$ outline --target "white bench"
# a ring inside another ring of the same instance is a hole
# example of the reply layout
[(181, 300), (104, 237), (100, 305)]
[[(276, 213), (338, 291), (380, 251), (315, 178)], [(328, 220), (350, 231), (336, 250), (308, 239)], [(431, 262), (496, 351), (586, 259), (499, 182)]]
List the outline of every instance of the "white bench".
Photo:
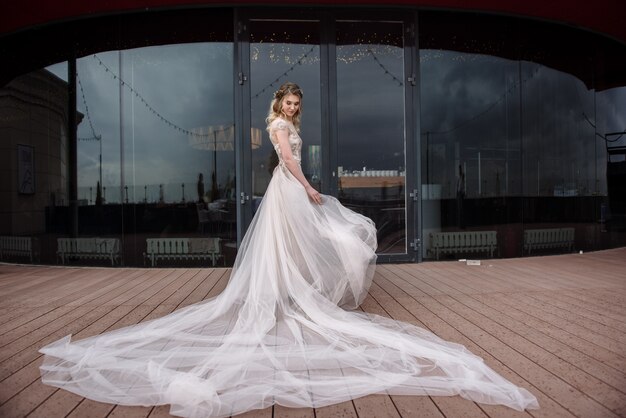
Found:
[(152, 268), (157, 265), (158, 260), (181, 260), (196, 259), (200, 260), (209, 259), (212, 261), (212, 265), (215, 266), (219, 258), (223, 256), (221, 252), (221, 238), (148, 238), (146, 241), (147, 250), (144, 254), (144, 260), (150, 260)]
[(549, 229), (530, 229), (524, 230), (524, 249), (529, 256), (533, 250), (542, 249), (547, 249), (562, 248), (571, 252), (573, 248), (575, 232), (574, 228), (551, 228)]
[(29, 257), (31, 264), (37, 258), (36, 247), (36, 238), (21, 236), (0, 236), (0, 260), (4, 260), (9, 257)]
[(430, 251), (434, 251), (436, 259), (439, 260), (440, 254), (449, 254), (479, 252), (489, 252), (491, 258), (497, 249), (497, 231), (457, 231), (455, 232), (436, 232), (430, 233)]
[(63, 264), (71, 258), (84, 259), (110, 259), (112, 267), (120, 261), (120, 240), (117, 238), (107, 238), (92, 237), (88, 238), (57, 238), (57, 256)]

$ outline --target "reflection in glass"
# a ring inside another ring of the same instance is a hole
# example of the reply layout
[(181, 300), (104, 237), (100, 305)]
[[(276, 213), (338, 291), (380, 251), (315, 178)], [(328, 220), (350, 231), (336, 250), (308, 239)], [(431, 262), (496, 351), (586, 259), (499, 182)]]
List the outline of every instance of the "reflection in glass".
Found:
[(495, 231), (498, 238), (498, 254), (509, 255), (516, 252), (515, 241), (508, 238), (519, 234), (520, 216), (518, 199), (522, 188), (519, 97), (520, 87), (517, 62), (493, 56), (424, 48), (420, 53), (421, 86), (422, 198), (422, 218), (424, 242), (423, 258), (435, 258), (434, 240), (438, 232)]
[(82, 210), (80, 234), (86, 236), (113, 237), (121, 240), (124, 265), (142, 265), (148, 238), (221, 238), (223, 246), (236, 241), (235, 169), (232, 64), (232, 43), (207, 43), (183, 44), (100, 53), (78, 59), (77, 100), (79, 111), (84, 115), (78, 127), (79, 146), (78, 165), (79, 195), (87, 207)]
[(337, 68), (338, 172), (339, 199), (347, 206), (371, 218), (378, 227), (379, 253), (399, 254), (406, 253), (405, 151), (403, 30), (403, 23), (381, 22), (341, 22), (337, 23)]
[[(604, 69), (613, 66), (598, 54), (590, 60), (586, 53), (610, 46), (577, 32), (547, 24), (516, 22), (505, 17), (471, 16), (454, 13), (422, 12), (420, 16), (421, 160), (423, 191), (422, 211), (425, 258), (435, 258), (432, 238), (442, 232), (459, 239), (477, 231), (494, 231), (497, 235), (497, 256), (508, 257), (607, 248), (625, 243), (624, 224), (626, 205), (621, 197), (626, 195), (626, 165), (612, 164), (605, 134), (614, 132), (617, 139), (625, 128), (626, 103), (622, 78)], [(447, 257), (490, 256), (485, 252), (463, 252), (457, 244)], [(624, 151), (615, 150), (613, 157), (624, 159)], [(620, 185), (611, 190), (610, 179)]]
[(599, 201), (593, 196), (597, 196), (596, 167), (597, 161), (594, 157), (596, 142), (592, 119), (594, 114), (594, 94), (583, 82), (574, 76), (536, 63), (522, 62), (520, 74), (523, 80), (521, 96), (523, 109), (522, 125), (524, 158), (523, 164), (524, 176), (523, 192), (525, 201), (524, 212), (524, 250), (527, 255), (535, 252), (529, 245), (530, 235), (542, 231), (568, 230), (568, 237), (564, 238), (568, 245), (559, 246), (555, 244), (552, 250), (566, 252), (573, 248), (584, 249), (591, 248), (598, 237), (598, 231), (595, 224)]
[(67, 217), (51, 229), (49, 220), (59, 213), (66, 214), (70, 199), (68, 158), (69, 142), (67, 125), (68, 105), (67, 63), (63, 62), (49, 68), (43, 68), (18, 77), (0, 88), (0, 155), (2, 159), (0, 181), (0, 231), (3, 261), (28, 262), (50, 264), (56, 261), (56, 233), (64, 233), (67, 227)]
[(273, 147), (268, 137), (265, 121), (274, 92), (286, 81), (294, 82), (300, 86), (304, 94), (302, 102), (302, 123), (300, 135), (303, 139), (302, 160), (302, 170), (312, 186), (319, 190), (321, 186), (321, 127), (319, 21), (275, 21), (255, 20), (250, 23), (251, 109), (251, 130), (253, 207), (255, 212), (271, 179), (271, 174), (278, 161)]
[(615, 87), (596, 92), (596, 109), (597, 107), (595, 126), (596, 135), (594, 155), (597, 163), (597, 192), (602, 198), (597, 219), (599, 219), (600, 230), (597, 247), (602, 248), (609, 248), (626, 245), (626, 102), (626, 87)]

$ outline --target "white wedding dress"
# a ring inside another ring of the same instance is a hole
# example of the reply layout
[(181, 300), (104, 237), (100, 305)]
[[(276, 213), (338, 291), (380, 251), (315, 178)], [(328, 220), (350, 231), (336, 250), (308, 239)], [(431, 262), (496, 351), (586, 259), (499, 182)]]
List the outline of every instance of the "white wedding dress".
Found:
[[(322, 206), (311, 203), (302, 185), (289, 173), (280, 156), (280, 148), (274, 145), (280, 159), (261, 205), (241, 244), (227, 287), (220, 295), (176, 311), (164, 317), (77, 341), (70, 341), (70, 335), (39, 350), (45, 354), (41, 369), (43, 382), (94, 400), (124, 405), (150, 405), (171, 404), (171, 414), (188, 417), (223, 417), (277, 404), (293, 407), (320, 407), (375, 393), (411, 395), (459, 395), (477, 402), (505, 405), (518, 410), (539, 407), (532, 393), (507, 381), (461, 345), (444, 341), (425, 329), (379, 316), (346, 309), (357, 307), (367, 295), (375, 267), (376, 231), (371, 220), (344, 207), (334, 197), (324, 196)], [(270, 135), (275, 143), (275, 130), (287, 128), (294, 158), (300, 160), (301, 139), (291, 123), (277, 118), (271, 125)]]

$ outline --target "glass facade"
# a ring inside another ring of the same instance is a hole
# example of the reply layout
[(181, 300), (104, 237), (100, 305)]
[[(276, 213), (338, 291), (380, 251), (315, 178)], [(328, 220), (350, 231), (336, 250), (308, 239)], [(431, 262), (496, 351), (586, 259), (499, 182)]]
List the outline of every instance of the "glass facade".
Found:
[(336, 67), (337, 71), (337, 119), (338, 197), (343, 204), (366, 215), (376, 223), (378, 231), (379, 253), (407, 253), (406, 216), (406, 179), (404, 81), (404, 22), (350, 21), (338, 21), (336, 25), (337, 33)]
[(321, 186), (321, 115), (322, 111), (320, 92), (320, 20), (300, 20), (295, 26), (293, 22), (281, 20), (257, 19), (250, 22), (250, 54), (251, 118), (252, 186), (253, 208), (255, 212), (271, 180), (272, 172), (278, 163), (275, 151), (267, 133), (265, 120), (268, 115), (270, 101), (274, 93), (284, 81), (295, 80), (304, 93), (302, 111), (306, 122), (302, 126), (301, 136), (307, 140), (303, 143), (302, 158), (302, 169), (310, 184), (319, 190)]
[[(271, 94), (287, 79), (303, 87), (303, 170), (313, 185), (338, 197), (346, 205), (371, 217), (378, 224), (379, 253), (391, 261), (453, 259), (461, 257), (508, 257), (601, 249), (626, 245), (626, 77), (611, 66), (617, 56), (606, 51), (624, 51), (626, 47), (593, 35), (555, 25), (498, 16), (430, 11), (391, 14), (301, 13), (297, 19), (272, 14), (237, 16), (232, 8), (191, 11), (183, 10), (98, 19), (80, 24), (93, 29), (69, 45), (62, 61), (63, 48), (33, 60), (31, 71), (10, 78), (0, 89), (0, 235), (3, 260), (55, 264), (59, 263), (136, 266), (231, 265), (248, 221), (240, 214), (249, 199), (253, 214), (271, 178), (273, 150), (264, 127)], [(9, 251), (27, 241), (29, 250)], [(443, 238), (458, 242), (442, 248)], [(246, 27), (235, 33), (238, 21)]]
[[(593, 63), (584, 42), (572, 51), (562, 51), (558, 46), (572, 43), (563, 41), (564, 34), (549, 25), (532, 27), (534, 33), (528, 36), (545, 40), (537, 50), (529, 50), (525, 38), (518, 36), (521, 30), (528, 29), (520, 22), (477, 17), (461, 21), (462, 15), (423, 12), (420, 16), (421, 120), (421, 162), (423, 201), (422, 212), (424, 245), (423, 258), (439, 259), (436, 242), (443, 232), (460, 239), (476, 232), (491, 231), (495, 237), (495, 254), (504, 257), (607, 248), (625, 243), (623, 191), (608, 188), (607, 168), (624, 184), (624, 170), (609, 162), (607, 147), (625, 143), (618, 133), (611, 138), (605, 138), (606, 132), (624, 132), (626, 116), (622, 103), (626, 97), (626, 87), (619, 87), (598, 91), (595, 84), (602, 85), (601, 63)], [(607, 115), (612, 125), (599, 131), (598, 126)], [(466, 254), (460, 250), (448, 252), (448, 258)], [(577, 57), (579, 61), (574, 66), (570, 61)], [(623, 160), (623, 153), (614, 157)]]
[(236, 241), (234, 116), (232, 72), (233, 60), (233, 43), (223, 42), (196, 43), (156, 46), (98, 53), (77, 59), (77, 109), (81, 116), (77, 131), (79, 224), (78, 237), (112, 237), (124, 251), (120, 256), (125, 265), (142, 265), (146, 239), (159, 238), (182, 238), (220, 237), (223, 245)]

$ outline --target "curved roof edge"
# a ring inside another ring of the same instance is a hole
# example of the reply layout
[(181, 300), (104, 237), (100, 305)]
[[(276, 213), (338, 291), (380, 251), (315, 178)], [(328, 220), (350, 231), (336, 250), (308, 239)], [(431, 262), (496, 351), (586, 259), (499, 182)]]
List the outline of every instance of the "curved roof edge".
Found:
[(24, 0), (26, 1), (3, 2), (0, 6), (0, 36), (51, 23), (106, 14), (154, 9), (209, 6), (238, 6), (271, 5), (292, 7), (296, 6), (411, 6), (506, 14), (552, 21), (567, 24), (601, 34), (626, 44), (626, 0), (596, 0), (592, 3), (567, 0), (439, 0), (342, 0), (307, 0), (303, 1), (283, 0), (262, 1), (256, 0), (232, 0), (228, 2), (221, 0), (111, 0), (104, 2), (96, 2), (80, 0), (65, 0), (61, 2), (52, 2), (48, 0)]

